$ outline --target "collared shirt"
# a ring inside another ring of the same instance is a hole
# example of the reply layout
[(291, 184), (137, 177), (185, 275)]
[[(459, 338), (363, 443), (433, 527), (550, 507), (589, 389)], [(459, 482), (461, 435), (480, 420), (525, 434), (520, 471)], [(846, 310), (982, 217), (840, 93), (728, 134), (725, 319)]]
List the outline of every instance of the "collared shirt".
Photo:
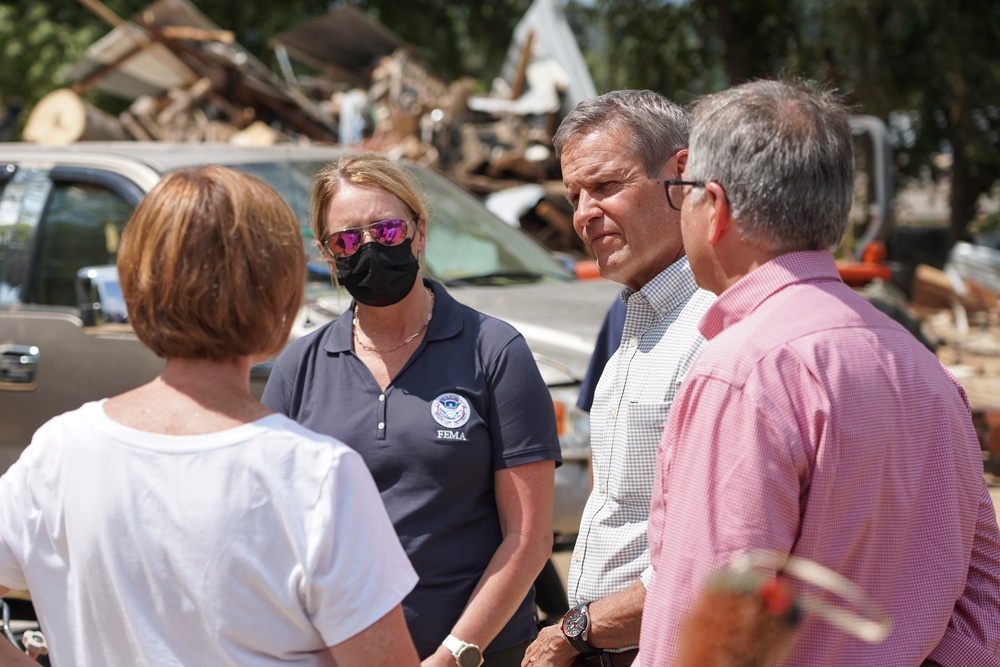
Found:
[(708, 341), (677, 396), (660, 446), (650, 520), (650, 543), (654, 572), (644, 608), (639, 660), (643, 666), (674, 663), (686, 614), (695, 602), (706, 576), (746, 550), (764, 549), (812, 560), (836, 571), (859, 586), (891, 619), (892, 631), (883, 643), (869, 644), (806, 612), (783, 666), (802, 667), (853, 665), (914, 666), (928, 656), (950, 667), (996, 665), (1000, 623), (1000, 534), (982, 473), (981, 453), (963, 390), (930, 351), (841, 281), (829, 252), (799, 252), (780, 256), (750, 273), (722, 294), (700, 326)]
[(591, 434), (594, 486), (584, 511), (568, 577), (568, 596), (571, 604), (589, 602), (623, 590), (643, 576), (648, 579), (649, 554), (646, 531), (657, 446), (677, 388), (704, 341), (696, 326), (716, 296), (697, 287), (686, 256), (671, 265), (637, 292), (623, 291), (627, 309), (620, 348), (609, 360), (598, 383), (591, 414)]
[[(458, 303), (440, 284), (425, 280), (435, 294), (433, 317), (417, 350), (383, 391), (352, 347), (352, 309), (314, 333), (294, 341), (281, 353), (264, 390), (263, 403), (315, 431), (334, 436), (359, 452), (370, 469), (401, 542), (421, 580), (402, 604), (420, 658), (429, 656), (451, 630), (501, 542), (494, 478), (495, 471), (538, 461), (562, 461), (551, 397), (524, 338), (510, 325)], [(534, 596), (532, 591), (485, 652), (501, 650), (533, 637), (536, 632)]]
[(626, 302), (619, 296), (611, 304), (601, 325), (587, 371), (581, 383), (580, 390), (577, 401), (577, 407), (589, 413), (592, 407), (597, 384), (609, 359), (617, 350), (621, 342), (626, 310)]

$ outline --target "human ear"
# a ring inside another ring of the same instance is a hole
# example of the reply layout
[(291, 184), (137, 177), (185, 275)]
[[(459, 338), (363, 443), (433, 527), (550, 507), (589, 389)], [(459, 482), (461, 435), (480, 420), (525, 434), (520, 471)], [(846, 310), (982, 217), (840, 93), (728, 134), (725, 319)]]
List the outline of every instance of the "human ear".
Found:
[(688, 149), (680, 149), (676, 154), (676, 175), (678, 179), (681, 179), (685, 170), (688, 159)]
[(731, 228), (732, 224), (729, 204), (724, 190), (717, 182), (709, 181), (705, 187), (709, 207), (708, 234), (708, 242), (712, 245), (718, 244), (727, 230)]
[(423, 215), (419, 215), (415, 223), (415, 230), (414, 234), (413, 245), (416, 246), (414, 250), (414, 255), (419, 257), (419, 253), (423, 251), (426, 245), (426, 241), (427, 237), (426, 232), (426, 217)]

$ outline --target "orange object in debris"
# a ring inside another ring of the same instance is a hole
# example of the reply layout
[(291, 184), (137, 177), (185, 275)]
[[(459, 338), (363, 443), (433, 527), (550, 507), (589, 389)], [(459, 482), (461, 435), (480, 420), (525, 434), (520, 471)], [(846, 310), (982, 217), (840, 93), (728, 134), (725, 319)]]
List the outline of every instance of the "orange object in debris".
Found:
[(887, 250), (885, 244), (880, 241), (870, 241), (866, 246), (862, 254), (862, 262), (867, 263), (880, 263), (886, 260), (887, 256)]
[(557, 427), (557, 435), (561, 436), (565, 433), (566, 409), (566, 405), (560, 400), (553, 400)]
[(872, 264), (860, 262), (838, 262), (836, 264), (839, 272), (844, 282), (853, 287), (858, 287), (863, 286), (877, 278), (884, 280), (890, 280), (892, 276), (892, 271), (888, 266), (880, 264)]
[(580, 279), (595, 279), (601, 277), (597, 264), (595, 260), (580, 260), (575, 263), (574, 270), (576, 277)]
[(845, 283), (853, 287), (861, 287), (876, 279), (891, 280), (892, 276), (892, 271), (890, 267), (882, 263), (887, 257), (886, 246), (880, 241), (871, 241), (866, 246), (862, 254), (861, 262), (845, 261), (837, 261), (836, 265), (841, 277)]

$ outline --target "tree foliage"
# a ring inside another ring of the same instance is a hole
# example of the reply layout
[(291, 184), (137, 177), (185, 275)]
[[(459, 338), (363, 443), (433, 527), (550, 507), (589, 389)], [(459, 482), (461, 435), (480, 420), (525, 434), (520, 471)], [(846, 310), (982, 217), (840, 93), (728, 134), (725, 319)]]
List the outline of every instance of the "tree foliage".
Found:
[[(926, 171), (937, 153), (952, 155), (952, 230), (958, 239), (976, 213), (976, 199), (1000, 181), (1000, 2), (993, 0), (572, 0), (563, 0), (599, 90), (629, 87), (653, 88), (680, 102), (753, 78), (792, 75), (814, 78), (842, 91), (858, 112), (901, 121), (894, 124), (899, 174), (912, 177)], [(447, 80), (471, 75), (485, 86), (499, 72), (513, 29), (531, 0), (341, 0), (355, 5), (411, 43), (435, 73)], [(0, 49), (5, 65), (0, 72), (0, 103), (29, 107), (49, 90), (67, 84), (67, 68), (110, 27), (79, 2), (63, 0), (0, 0)], [(197, 7), (219, 26), (235, 31), (238, 41), (266, 63), (273, 64), (267, 41), (282, 31), (328, 10), (331, 0), (193, 0)], [(107, 8), (128, 19), (148, 4), (143, 0), (103, 0)]]
[(82, 56), (86, 48), (102, 34), (100, 27), (92, 22), (73, 30), (67, 30), (60, 13), (42, 3), (0, 3), (0, 61), (4, 62), (0, 70), (0, 99), (4, 104), (29, 107), (46, 93), (66, 81), (69, 66)]
[(902, 178), (925, 175), (935, 156), (946, 151), (952, 158), (951, 228), (953, 241), (967, 236), (967, 225), (977, 214), (977, 200), (1000, 182), (1000, 9), (1000, 2), (991, 0), (597, 0), (596, 13), (608, 36), (603, 66), (594, 67), (600, 84), (607, 87), (651, 87), (683, 103), (695, 96), (758, 77), (799, 76), (816, 79), (841, 91), (858, 112), (901, 121), (894, 126), (898, 172)]
[(851, 99), (867, 112), (885, 118), (897, 118), (905, 122), (896, 124), (897, 165), (902, 175), (913, 177), (926, 174), (937, 154), (945, 152), (951, 155), (951, 229), (953, 241), (965, 237), (968, 223), (976, 216), (978, 198), (1000, 180), (1000, 64), (995, 57), (1000, 50), (1000, 4), (989, 0), (852, 0), (818, 13), (821, 42), (826, 54), (828, 79), (849, 93)]
[(431, 67), (433, 71), (447, 80), (469, 75), (483, 82), (488, 82), (499, 72), (515, 26), (531, 4), (530, 0), (506, 0), (494, 2), (483, 2), (479, 0), (450, 0), (444, 3), (437, 0), (353, 0), (351, 4), (363, 9), (417, 48), (421, 56)]

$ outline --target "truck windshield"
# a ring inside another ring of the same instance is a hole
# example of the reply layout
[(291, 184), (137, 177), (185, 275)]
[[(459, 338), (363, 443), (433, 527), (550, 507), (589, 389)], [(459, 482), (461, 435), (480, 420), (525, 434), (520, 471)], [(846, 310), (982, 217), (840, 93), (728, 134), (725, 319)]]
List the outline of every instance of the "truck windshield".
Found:
[[(500, 284), (564, 281), (573, 280), (572, 274), (543, 247), (522, 231), (508, 225), (491, 213), (480, 201), (443, 177), (426, 168), (410, 166), (410, 171), (424, 191), (429, 208), (428, 245), (423, 261), (424, 274), (447, 284)], [(236, 164), (230, 166), (266, 181), (285, 198), (299, 219), (308, 254), (314, 265), (322, 266), (324, 262), (315, 245), (310, 227), (311, 189), (314, 177), (324, 162), (304, 162)]]

